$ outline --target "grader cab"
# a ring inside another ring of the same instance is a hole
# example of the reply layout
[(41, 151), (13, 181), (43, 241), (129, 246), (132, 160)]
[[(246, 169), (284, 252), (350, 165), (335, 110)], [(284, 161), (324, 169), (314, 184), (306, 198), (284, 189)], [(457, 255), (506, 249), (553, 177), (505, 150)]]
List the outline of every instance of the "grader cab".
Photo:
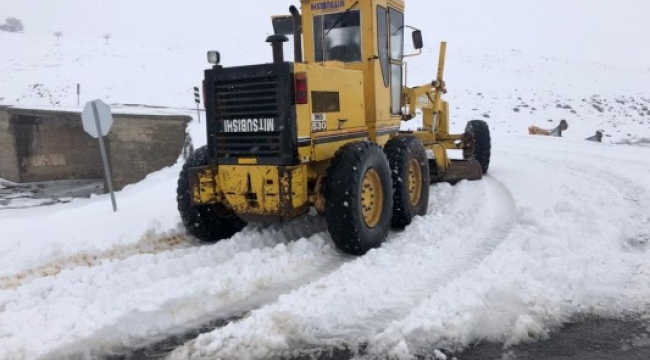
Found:
[[(209, 242), (231, 237), (249, 222), (268, 223), (282, 222), (307, 214), (313, 209), (325, 217), (332, 240), (345, 253), (361, 255), (383, 243), (390, 227), (405, 228), (416, 215), (426, 215), (429, 203), (429, 186), (431, 182), (479, 179), (488, 169), (490, 157), (490, 136), (487, 124), (479, 120), (469, 121), (464, 134), (449, 134), (448, 104), (441, 97), (445, 89), (443, 74), (446, 44), (442, 43), (436, 80), (422, 86), (408, 87), (404, 84), (405, 33), (410, 29), (414, 49), (422, 49), (422, 32), (405, 24), (403, 0), (301, 0), (301, 10), (291, 5), (290, 15), (273, 17), (274, 34), (265, 40), (272, 45), (273, 63), (222, 67), (218, 51), (208, 51), (208, 60), (213, 66), (205, 72), (203, 85), (207, 122), (207, 146), (198, 149), (185, 163), (178, 182), (178, 208), (187, 231), (198, 239)], [(423, 126), (416, 131), (400, 131), (401, 123), (415, 118), (420, 108)], [(289, 35), (294, 39), (294, 60), (285, 62), (283, 47)], [(461, 150), (464, 160), (451, 160), (447, 152), (452, 149)]]

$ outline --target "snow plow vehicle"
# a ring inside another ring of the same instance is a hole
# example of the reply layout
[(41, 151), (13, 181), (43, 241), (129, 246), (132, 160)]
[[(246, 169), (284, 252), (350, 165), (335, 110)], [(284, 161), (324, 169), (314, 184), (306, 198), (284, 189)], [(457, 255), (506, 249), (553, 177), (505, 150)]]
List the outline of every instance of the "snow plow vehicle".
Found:
[[(404, 57), (420, 54), (423, 44), (421, 31), (405, 24), (403, 0), (301, 0), (301, 9), (291, 6), (289, 15), (271, 17), (275, 33), (265, 40), (272, 46), (273, 59), (271, 63), (230, 67), (221, 67), (219, 51), (207, 52), (211, 68), (205, 71), (203, 85), (208, 145), (198, 149), (187, 160), (180, 174), (177, 191), (178, 208), (188, 233), (203, 241), (211, 242), (231, 237), (249, 222), (278, 223), (308, 214), (312, 208), (325, 217), (331, 238), (338, 248), (349, 254), (361, 255), (385, 241), (390, 227), (404, 228), (418, 215), (427, 214), (430, 183), (480, 179), (488, 170), (490, 158), (490, 137), (488, 125), (482, 120), (469, 121), (463, 134), (449, 134), (449, 105), (441, 97), (446, 90), (443, 78), (446, 43), (441, 44), (436, 80), (422, 86), (410, 87), (404, 85)], [(400, 131), (400, 123), (420, 117), (416, 109), (421, 111), (422, 127), (412, 131)], [(294, 61), (284, 61), (283, 43), (289, 40), (293, 35)], [(404, 55), (405, 30), (410, 28), (415, 54)], [(452, 160), (448, 154), (451, 149), (462, 150), (463, 160)]]

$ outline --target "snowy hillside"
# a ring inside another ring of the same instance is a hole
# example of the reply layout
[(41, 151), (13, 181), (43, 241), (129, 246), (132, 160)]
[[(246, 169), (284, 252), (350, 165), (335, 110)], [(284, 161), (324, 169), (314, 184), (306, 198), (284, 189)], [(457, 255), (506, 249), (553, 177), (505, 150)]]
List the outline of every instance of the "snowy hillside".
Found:
[[(248, 358), (261, 359), (280, 354), (364, 345), (366, 354), (408, 359), (414, 355), (437, 356), (486, 340), (509, 344), (540, 338), (577, 315), (650, 317), (650, 94), (650, 51), (643, 46), (650, 29), (645, 17), (650, 8), (644, 1), (552, 0), (530, 4), (514, 0), (407, 2), (407, 22), (423, 30), (426, 47), (422, 56), (409, 59), (409, 86), (434, 78), (439, 40), (449, 40), (446, 74), (454, 131), (462, 130), (467, 120), (476, 118), (488, 121), (494, 144), (489, 174), (481, 181), (431, 186), (429, 212), (402, 232), (391, 232), (386, 244), (357, 259), (337, 252), (320, 217), (305, 217), (284, 226), (249, 226), (232, 238), (213, 245), (201, 245), (184, 234), (176, 208), (175, 189), (181, 162), (117, 193), (120, 212), (112, 213), (107, 195), (45, 207), (0, 210), (0, 360), (83, 358), (120, 354), (212, 321), (237, 319), (182, 346), (171, 355), (172, 359)], [(24, 33), (0, 32), (0, 105), (77, 108), (76, 83), (82, 84), (81, 104), (98, 97), (111, 104), (146, 104), (170, 107), (172, 111), (194, 116), (192, 87), (200, 84), (207, 49), (220, 49), (225, 66), (271, 61), (271, 49), (263, 40), (271, 33), (269, 15), (286, 13), (291, 2), (242, 0), (232, 4), (203, 0), (185, 2), (70, 0), (0, 0), (0, 21), (10, 15), (23, 20)], [(551, 128), (564, 118), (570, 125), (562, 138), (531, 137), (525, 130), (531, 124)], [(189, 129), (196, 145), (205, 143), (204, 125), (194, 121)], [(605, 133), (603, 144), (583, 141), (598, 129)]]

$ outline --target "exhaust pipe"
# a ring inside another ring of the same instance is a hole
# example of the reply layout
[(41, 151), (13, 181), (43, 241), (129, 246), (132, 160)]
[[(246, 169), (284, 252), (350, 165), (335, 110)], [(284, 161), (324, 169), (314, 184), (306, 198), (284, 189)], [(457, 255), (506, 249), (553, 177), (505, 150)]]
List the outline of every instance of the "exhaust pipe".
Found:
[(301, 16), (297, 8), (292, 4), (289, 9), (289, 10), (293, 18), (294, 26), (293, 25), (294, 33), (294, 62), (298, 63), (303, 61), (302, 46), (302, 36), (301, 38), (302, 30), (302, 25)]
[(275, 64), (284, 63), (283, 43), (290, 40), (284, 35), (272, 35), (267, 37), (266, 42), (271, 43), (272, 47), (273, 55), (273, 61)]

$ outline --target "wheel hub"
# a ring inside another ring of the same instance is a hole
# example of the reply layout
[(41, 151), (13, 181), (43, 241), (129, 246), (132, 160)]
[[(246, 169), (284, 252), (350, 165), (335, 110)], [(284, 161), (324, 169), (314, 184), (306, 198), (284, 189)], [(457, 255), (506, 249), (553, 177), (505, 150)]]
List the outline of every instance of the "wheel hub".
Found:
[(409, 167), (407, 177), (407, 183), (411, 204), (415, 206), (420, 202), (422, 195), (422, 185), (423, 177), (420, 165), (417, 159), (412, 159), (409, 163)]
[(381, 181), (379, 175), (375, 169), (369, 169), (364, 176), (362, 183), (361, 194), (361, 198), (362, 216), (367, 226), (371, 228), (376, 226), (379, 222), (382, 214), (383, 203), (384, 201)]

